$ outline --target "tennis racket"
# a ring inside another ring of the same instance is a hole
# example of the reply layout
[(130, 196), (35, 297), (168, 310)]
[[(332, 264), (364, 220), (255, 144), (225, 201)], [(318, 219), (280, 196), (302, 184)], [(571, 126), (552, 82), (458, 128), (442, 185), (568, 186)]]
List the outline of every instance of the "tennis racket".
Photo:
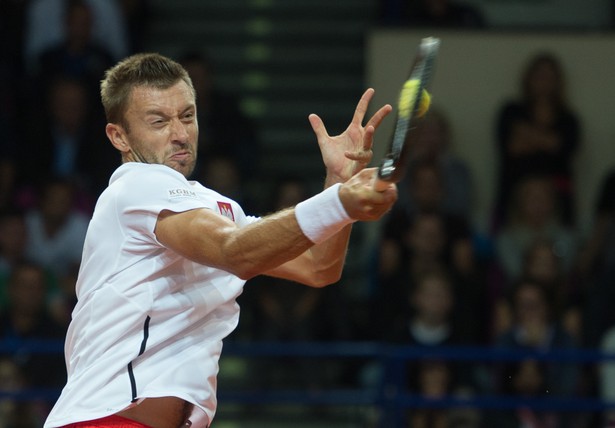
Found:
[(422, 39), (408, 78), (404, 83), (400, 92), (398, 100), (396, 121), (393, 136), (390, 143), (389, 150), (380, 164), (374, 186), (376, 191), (384, 191), (390, 183), (397, 183), (403, 178), (408, 160), (408, 150), (413, 138), (413, 133), (421, 119), (420, 110), (424, 92), (427, 88), (433, 73), (434, 65), (440, 43), (439, 38), (430, 37)]

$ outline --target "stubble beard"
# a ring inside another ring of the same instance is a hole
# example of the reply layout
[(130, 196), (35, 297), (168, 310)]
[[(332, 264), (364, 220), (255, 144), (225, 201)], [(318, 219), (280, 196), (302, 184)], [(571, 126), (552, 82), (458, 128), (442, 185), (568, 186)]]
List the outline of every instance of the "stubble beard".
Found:
[[(193, 174), (196, 164), (196, 157), (197, 155), (196, 150), (191, 149), (189, 145), (185, 145), (180, 148), (180, 150), (170, 150), (159, 157), (156, 153), (145, 150), (146, 151), (142, 151), (133, 147), (131, 151), (132, 155), (133, 161), (149, 164), (158, 164), (167, 166), (175, 170), (185, 176), (187, 178)], [(186, 160), (171, 160), (174, 153), (179, 151), (189, 151), (190, 157)], [(139, 144), (142, 148), (145, 145)]]
[(173, 161), (174, 165), (170, 165), (168, 162), (164, 164), (179, 172), (187, 178), (192, 175), (195, 168), (196, 163), (196, 159), (195, 155), (191, 153), (191, 157), (190, 160), (182, 161)]

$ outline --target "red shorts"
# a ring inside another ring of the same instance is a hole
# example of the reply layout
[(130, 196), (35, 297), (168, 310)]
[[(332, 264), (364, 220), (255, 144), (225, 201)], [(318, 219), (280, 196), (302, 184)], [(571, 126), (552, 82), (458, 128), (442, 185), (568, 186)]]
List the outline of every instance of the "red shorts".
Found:
[(104, 418), (88, 421), (75, 423), (67, 425), (62, 428), (105, 428), (109, 427), (116, 428), (152, 428), (147, 425), (116, 415), (112, 415)]

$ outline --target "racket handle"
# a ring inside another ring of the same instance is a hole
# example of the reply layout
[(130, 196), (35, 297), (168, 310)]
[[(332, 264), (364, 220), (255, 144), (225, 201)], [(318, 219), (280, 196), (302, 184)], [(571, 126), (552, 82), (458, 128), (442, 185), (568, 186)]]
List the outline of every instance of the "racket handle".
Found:
[(379, 192), (383, 192), (388, 188), (390, 183), (387, 181), (382, 180), (377, 177), (379, 176), (376, 176), (374, 182), (374, 190), (378, 191)]

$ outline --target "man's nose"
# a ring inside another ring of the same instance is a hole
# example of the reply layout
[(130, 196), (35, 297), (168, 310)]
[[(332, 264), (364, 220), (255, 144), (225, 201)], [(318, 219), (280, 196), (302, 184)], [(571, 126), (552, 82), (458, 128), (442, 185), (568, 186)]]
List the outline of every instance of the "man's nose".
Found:
[(177, 118), (171, 121), (171, 136), (172, 140), (177, 141), (185, 142), (188, 138), (188, 134), (187, 127), (182, 121)]

